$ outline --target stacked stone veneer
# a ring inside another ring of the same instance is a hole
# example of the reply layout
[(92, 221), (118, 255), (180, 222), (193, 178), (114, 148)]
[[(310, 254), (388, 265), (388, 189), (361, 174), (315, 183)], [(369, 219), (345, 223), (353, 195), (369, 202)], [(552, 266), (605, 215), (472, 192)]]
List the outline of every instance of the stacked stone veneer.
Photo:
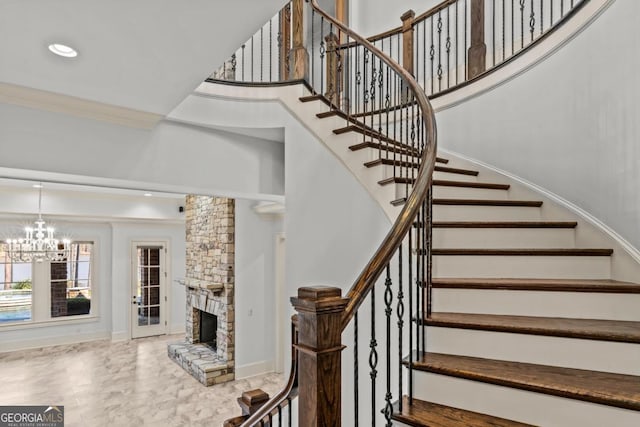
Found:
[[(203, 383), (210, 385), (233, 380), (235, 371), (234, 348), (234, 263), (235, 241), (234, 212), (235, 204), (233, 199), (189, 195), (186, 199), (185, 209), (186, 217), (186, 339), (191, 356), (198, 355), (194, 360), (206, 358), (206, 369), (212, 375), (205, 375), (190, 362), (188, 366), (174, 358), (178, 362)], [(200, 310), (217, 315), (217, 350), (212, 360), (201, 348), (192, 347), (200, 342)], [(215, 370), (210, 363), (214, 360), (217, 365)]]

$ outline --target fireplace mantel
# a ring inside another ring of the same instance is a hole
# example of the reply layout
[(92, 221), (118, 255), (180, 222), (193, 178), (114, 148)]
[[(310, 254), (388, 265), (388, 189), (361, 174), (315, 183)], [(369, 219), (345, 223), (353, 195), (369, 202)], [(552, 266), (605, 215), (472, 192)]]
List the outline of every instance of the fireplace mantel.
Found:
[(224, 284), (220, 283), (213, 283), (197, 279), (189, 278), (185, 278), (177, 281), (179, 284), (191, 289), (203, 289), (208, 290), (216, 294), (222, 292), (224, 289)]

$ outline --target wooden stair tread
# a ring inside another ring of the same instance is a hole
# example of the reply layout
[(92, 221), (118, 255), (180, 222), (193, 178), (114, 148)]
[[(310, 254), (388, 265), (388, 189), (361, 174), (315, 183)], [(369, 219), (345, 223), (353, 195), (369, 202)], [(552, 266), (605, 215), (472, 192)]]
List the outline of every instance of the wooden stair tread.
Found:
[(508, 361), (504, 361), (472, 357), (433, 353), (415, 353), (413, 369), (509, 387), (628, 409), (640, 411), (640, 377), (636, 376), (612, 373)]
[(312, 94), (314, 95), (310, 95), (299, 97), (299, 100), (302, 102), (306, 102), (319, 101), (317, 100), (323, 101), (326, 99), (323, 95), (317, 94)]
[(541, 201), (513, 200), (501, 200), (479, 199), (445, 199), (437, 198), (432, 200), (434, 205), (458, 205), (481, 206), (503, 206), (526, 207), (539, 207), (544, 203)]
[(574, 279), (544, 279), (492, 278), (434, 278), (432, 281), (433, 288), (462, 289), (482, 289), (503, 290), (528, 291), (584, 292), (607, 293), (619, 293), (640, 294), (640, 284), (606, 279), (600, 280)]
[(543, 248), (531, 248), (524, 249), (520, 248), (514, 249), (510, 248), (506, 249), (501, 249), (493, 248), (487, 249), (465, 248), (456, 248), (438, 249), (434, 248), (431, 253), (435, 255), (466, 256), (464, 255), (512, 256), (609, 256), (613, 253), (613, 249), (597, 248)]
[(373, 149), (385, 151), (392, 152), (409, 157), (417, 158), (419, 154), (418, 151), (409, 146), (403, 145), (393, 145), (393, 146), (382, 144), (372, 141), (362, 141), (364, 142), (349, 146), (350, 151), (357, 151), (361, 149), (371, 148)]
[(399, 408), (399, 402), (394, 403), (392, 419), (416, 427), (528, 427), (532, 427), (532, 425), (495, 417), (488, 415), (447, 406), (421, 400), (414, 398), (410, 406), (408, 396), (403, 396), (402, 405), (402, 412)]
[[(506, 190), (510, 189), (510, 185), (504, 184), (491, 183), (467, 181), (459, 181), (435, 179), (431, 182), (435, 186), (457, 187), (485, 189)], [(400, 184), (406, 184), (404, 183), (412, 184), (415, 182), (415, 178), (401, 177), (391, 177), (378, 181), (378, 184), (382, 185), (386, 185), (395, 183)]]
[(634, 343), (640, 343), (640, 322), (591, 319), (578, 319), (547, 317), (519, 316), (486, 314), (446, 313), (432, 313), (431, 317), (423, 320), (424, 324), (430, 326), (515, 333), (573, 338)]
[[(470, 206), (495, 206), (518, 207), (539, 207), (544, 203), (541, 201), (513, 200), (502, 200), (480, 199), (448, 199), (437, 198), (433, 199), (433, 205), (447, 205)], [(400, 206), (406, 202), (406, 198), (400, 198), (389, 202), (394, 206)]]
[[(414, 162), (404, 161), (389, 159), (378, 159), (370, 161), (363, 164), (368, 168), (375, 167), (381, 165), (387, 165), (391, 166), (395, 165), (401, 167), (406, 167), (419, 168), (419, 163)], [(435, 171), (442, 172), (452, 173), (472, 176), (476, 176), (480, 173), (478, 171), (465, 169), (443, 166), (435, 165)]]
[[(577, 227), (577, 222), (573, 221), (437, 221), (432, 224), (434, 228), (564, 228), (571, 229)], [(416, 222), (415, 227), (419, 226)]]
[(335, 116), (344, 116), (344, 114), (339, 110), (334, 110), (336, 109), (327, 111), (319, 113), (318, 113), (315, 115), (319, 118), (325, 118)]

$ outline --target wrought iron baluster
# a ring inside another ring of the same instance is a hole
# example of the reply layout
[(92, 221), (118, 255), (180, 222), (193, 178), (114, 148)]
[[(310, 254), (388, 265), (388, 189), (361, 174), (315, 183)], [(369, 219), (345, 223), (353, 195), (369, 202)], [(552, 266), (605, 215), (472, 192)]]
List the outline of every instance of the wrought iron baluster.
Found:
[(450, 56), (451, 47), (450, 26), (450, 7), (447, 7), (447, 26), (446, 30), (447, 34), (445, 46), (447, 58), (447, 88), (451, 87), (450, 86), (450, 77), (451, 73)]
[(513, 57), (515, 50), (515, 7), (512, 1), (511, 6), (511, 54)]
[(467, 53), (466, 55), (468, 45), (467, 40), (468, 31), (467, 28), (467, 12), (468, 6), (467, 1), (469, 0), (464, 0), (464, 43), (463, 47), (464, 51), (463, 55), (464, 61), (464, 74), (465, 82), (468, 78), (467, 61)]
[(459, 33), (458, 24), (459, 26), (458, 6), (459, 2), (457, 0), (455, 3), (455, 82), (457, 86), (459, 80), (458, 75), (459, 62), (458, 39)]
[(377, 372), (378, 356), (376, 348), (377, 346), (377, 342), (375, 336), (375, 285), (371, 290), (371, 330), (369, 362), (371, 385), (371, 418), (372, 426), (376, 426), (376, 412), (375, 408), (376, 396), (376, 384)]
[(241, 48), (241, 54), (242, 72), (242, 81), (245, 81), (245, 49), (246, 45), (244, 43)]
[[(402, 412), (403, 408), (403, 366), (402, 362), (403, 358), (403, 339), (404, 317), (405, 310), (404, 303), (404, 293), (402, 280), (400, 279), (398, 284), (397, 303), (397, 307), (396, 311), (397, 315), (397, 323), (399, 332), (398, 357), (398, 376), (399, 380), (398, 393), (398, 398), (399, 412)], [(411, 296), (412, 276), (412, 255), (414, 226), (409, 230), (408, 237), (408, 250), (407, 254), (408, 262), (408, 281), (409, 293)], [(409, 342), (411, 347), (411, 332), (412, 328), (410, 326), (409, 331)], [(402, 271), (403, 264), (399, 261), (399, 271)], [(409, 307), (411, 311), (411, 297), (409, 297)]]
[(354, 315), (354, 415), (355, 427), (358, 427), (359, 423), (359, 370), (358, 359), (359, 361), (358, 352), (358, 314), (357, 311)]
[(251, 82), (254, 82), (254, 36), (252, 36), (251, 39), (251, 58), (250, 56), (251, 64)]
[(236, 72), (237, 62), (236, 55), (234, 52), (231, 57), (231, 63), (232, 79), (235, 80), (236, 80)]
[(520, 0), (520, 5), (521, 25), (521, 50), (524, 46), (524, 16), (525, 0)]
[[(386, 427), (392, 427), (391, 419), (393, 412), (391, 400), (392, 400), (391, 385), (391, 321), (393, 296), (392, 293), (392, 283), (389, 263), (387, 266), (387, 273), (385, 281), (384, 304), (385, 302), (386, 330), (386, 382), (385, 407), (382, 411), (386, 420)], [(401, 263), (402, 255), (402, 245), (399, 246), (399, 258)], [(400, 269), (400, 278), (402, 273), (402, 269)]]
[(430, 17), (431, 25), (431, 41), (430, 52), (431, 74), (431, 94), (434, 94), (434, 80), (435, 82), (434, 69), (435, 50), (434, 41), (434, 26), (433, 17), (434, 16)]
[(496, 48), (495, 50), (496, 44), (495, 30), (496, 26), (496, 17), (495, 4), (496, 6), (495, 0), (492, 0), (492, 54), (493, 64), (495, 67), (496, 59)]
[(534, 0), (531, 0), (530, 7), (530, 19), (529, 23), (530, 29), (531, 38), (531, 42), (533, 42), (534, 38), (535, 24), (535, 17), (534, 4)]
[(561, 0), (560, 3), (560, 16), (561, 18), (564, 17), (564, 0)]
[(264, 54), (264, 50), (263, 31), (264, 27), (261, 27), (260, 30), (260, 82), (264, 81), (263, 80), (264, 61), (263, 58)]
[(360, 87), (362, 78), (360, 68), (360, 62), (359, 45), (356, 44), (356, 84), (355, 89), (356, 101), (355, 105), (356, 107), (355, 112), (356, 114), (360, 113)]
[(320, 59), (320, 94), (324, 94), (324, 77), (325, 61), (324, 61), (326, 49), (325, 41), (324, 36), (324, 16), (321, 16), (320, 27), (320, 45), (319, 49)]
[(502, 0), (502, 61), (506, 60), (505, 59), (506, 49), (506, 39), (505, 35), (506, 19), (505, 0)]
[(315, 78), (315, 41), (314, 43), (315, 35), (315, 28), (314, 30), (315, 22), (315, 11), (312, 7), (311, 14), (311, 56), (310, 54), (311, 62), (311, 68), (309, 73), (311, 77), (311, 86), (315, 92), (316, 91)]
[[(430, 318), (432, 311), (432, 282), (433, 264), (432, 260), (433, 246), (433, 188), (432, 186), (427, 195), (427, 202), (426, 200), (427, 208), (428, 234), (427, 249), (428, 247), (427, 260), (427, 284), (426, 282), (427, 290), (427, 309), (426, 316)], [(426, 341), (423, 339), (423, 352), (427, 350), (424, 347)], [(423, 328), (423, 334), (425, 329)]]
[(270, 20), (269, 23), (269, 81), (271, 82), (273, 81), (272, 74), (272, 66), (273, 56), (272, 52), (273, 36), (272, 20)]
[(540, 14), (539, 18), (540, 24), (540, 35), (542, 35), (544, 30), (544, 14), (543, 16), (544, 10), (544, 0), (540, 0)]
[(282, 427), (282, 408), (280, 405), (277, 407), (278, 417), (278, 426), (281, 427)]
[(437, 34), (438, 32), (438, 65), (437, 69), (438, 83), (438, 90), (441, 91), (442, 89), (442, 76), (443, 72), (442, 67), (442, 29), (443, 25), (442, 21), (441, 12), (440, 10), (438, 13)]

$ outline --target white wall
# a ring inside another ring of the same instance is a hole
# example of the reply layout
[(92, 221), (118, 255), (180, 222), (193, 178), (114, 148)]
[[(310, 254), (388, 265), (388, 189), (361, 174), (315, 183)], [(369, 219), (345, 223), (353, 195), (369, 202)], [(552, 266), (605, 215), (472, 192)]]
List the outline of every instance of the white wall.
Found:
[(236, 356), (237, 377), (244, 377), (274, 370), (274, 360), (275, 362), (277, 317), (275, 310), (276, 291), (275, 286), (275, 261), (274, 254), (276, 234), (284, 231), (283, 218), (259, 215), (252, 209), (256, 201), (237, 199), (235, 206), (235, 246), (235, 286)]
[(40, 173), (60, 173), (77, 177), (75, 183), (87, 183), (86, 177), (122, 180), (133, 186), (148, 185), (149, 189), (166, 188), (184, 193), (231, 194), (248, 197), (256, 194), (283, 195), (282, 144), (217, 130), (166, 121), (161, 122), (151, 130), (136, 129), (55, 113), (4, 104), (0, 104), (0, 168), (34, 171)]
[(640, 112), (637, 101), (640, 97), (640, 84), (638, 80), (640, 35), (632, 18), (640, 13), (640, 2), (616, 1), (591, 25), (559, 51), (525, 73), (487, 93), (437, 114), (440, 146), (494, 165), (541, 186), (582, 208), (610, 227), (635, 247), (640, 248)]
[(350, 4), (350, 26), (358, 33), (366, 37), (370, 37), (399, 26), (402, 24), (400, 17), (406, 12), (411, 9), (418, 15), (438, 4), (443, 0), (403, 0), (399, 1), (377, 0), (349, 0)]

